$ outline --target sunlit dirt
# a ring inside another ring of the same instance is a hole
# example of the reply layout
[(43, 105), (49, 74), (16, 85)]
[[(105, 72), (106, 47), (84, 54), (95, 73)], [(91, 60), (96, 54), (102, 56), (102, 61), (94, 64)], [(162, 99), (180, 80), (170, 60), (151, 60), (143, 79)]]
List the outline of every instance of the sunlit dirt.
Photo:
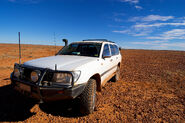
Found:
[[(121, 76), (122, 78), (120, 81), (115, 83), (110, 81), (106, 84), (101, 93), (97, 93), (97, 104), (95, 113), (85, 116), (79, 114), (77, 99), (69, 102), (64, 101), (46, 104), (39, 104), (33, 100), (20, 95), (11, 88), (9, 76), (13, 69), (14, 62), (19, 62), (18, 53), (18, 45), (14, 44), (0, 44), (0, 116), (0, 122), (15, 122), (19, 121), (26, 122), (98, 122), (168, 122), (185, 122), (185, 52), (177, 51), (163, 51), (141, 50), (122, 50)], [(61, 47), (32, 45), (22, 45), (22, 62), (37, 58), (54, 55)]]

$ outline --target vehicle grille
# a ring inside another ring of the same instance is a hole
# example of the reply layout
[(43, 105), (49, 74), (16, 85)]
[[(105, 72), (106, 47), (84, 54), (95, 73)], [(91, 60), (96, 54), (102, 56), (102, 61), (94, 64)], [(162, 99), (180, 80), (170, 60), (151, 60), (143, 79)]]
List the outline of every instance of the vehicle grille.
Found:
[(43, 80), (44, 81), (52, 81), (53, 76), (53, 72), (47, 72), (44, 77)]

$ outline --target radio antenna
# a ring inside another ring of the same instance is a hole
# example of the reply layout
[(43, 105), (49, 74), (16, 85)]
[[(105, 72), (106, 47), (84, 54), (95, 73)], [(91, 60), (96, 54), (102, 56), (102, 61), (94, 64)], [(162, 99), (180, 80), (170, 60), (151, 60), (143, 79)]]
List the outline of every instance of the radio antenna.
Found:
[(55, 72), (57, 69), (57, 64), (55, 64)]
[(19, 42), (19, 64), (21, 64), (21, 50), (20, 37), (20, 32), (18, 32)]
[(54, 31), (54, 37), (55, 49), (55, 55), (56, 53), (56, 36)]

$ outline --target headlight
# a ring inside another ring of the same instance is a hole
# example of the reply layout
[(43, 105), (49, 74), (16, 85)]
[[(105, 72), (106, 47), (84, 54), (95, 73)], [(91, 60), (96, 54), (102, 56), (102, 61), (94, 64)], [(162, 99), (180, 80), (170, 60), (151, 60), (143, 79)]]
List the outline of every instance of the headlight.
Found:
[(17, 68), (15, 68), (14, 71), (14, 76), (18, 78), (20, 77), (20, 70)]
[(53, 83), (54, 82), (60, 83), (66, 85), (71, 85), (72, 83), (72, 74), (68, 73), (54, 73), (53, 77), (52, 81), (53, 79)]
[(41, 72), (37, 70), (36, 71), (32, 71), (31, 74), (31, 79), (33, 82), (37, 82), (39, 78)]

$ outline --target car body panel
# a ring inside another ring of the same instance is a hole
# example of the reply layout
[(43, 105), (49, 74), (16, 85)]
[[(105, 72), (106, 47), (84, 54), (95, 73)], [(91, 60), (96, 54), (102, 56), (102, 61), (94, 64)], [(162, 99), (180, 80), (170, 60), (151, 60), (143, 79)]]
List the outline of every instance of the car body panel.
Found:
[(58, 56), (53, 56), (45, 57), (41, 58), (28, 61), (23, 64), (26, 66), (32, 66), (40, 68), (46, 68), (50, 69), (55, 70), (55, 65), (57, 65), (57, 70), (66, 71), (72, 71), (76, 69), (77, 67), (82, 66), (87, 63), (94, 61), (98, 58), (94, 57), (87, 57), (81, 56), (65, 55), (56, 55)]

